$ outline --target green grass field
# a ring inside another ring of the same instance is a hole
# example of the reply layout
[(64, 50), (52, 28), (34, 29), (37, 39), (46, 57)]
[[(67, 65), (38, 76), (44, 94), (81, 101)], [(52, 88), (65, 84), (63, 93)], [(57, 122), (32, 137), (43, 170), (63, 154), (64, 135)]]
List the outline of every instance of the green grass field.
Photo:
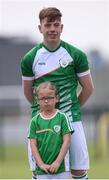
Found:
[[(6, 147), (0, 148), (0, 179), (31, 179), (31, 173), (29, 169), (27, 153), (27, 148), (23, 146), (18, 146), (20, 147), (14, 146), (16, 147)], [(100, 158), (96, 158), (92, 149), (94, 148), (89, 148), (91, 164), (91, 167), (88, 174), (90, 179), (109, 179), (109, 158), (104, 159)]]

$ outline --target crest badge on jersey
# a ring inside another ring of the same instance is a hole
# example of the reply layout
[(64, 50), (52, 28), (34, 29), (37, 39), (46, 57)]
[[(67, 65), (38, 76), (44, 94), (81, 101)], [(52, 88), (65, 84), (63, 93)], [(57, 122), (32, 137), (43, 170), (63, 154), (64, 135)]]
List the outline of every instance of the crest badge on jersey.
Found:
[(61, 67), (65, 68), (66, 67), (74, 60), (72, 59), (60, 59), (59, 62)]
[(59, 133), (61, 129), (62, 128), (58, 125), (55, 125), (54, 127), (54, 131), (57, 133)]

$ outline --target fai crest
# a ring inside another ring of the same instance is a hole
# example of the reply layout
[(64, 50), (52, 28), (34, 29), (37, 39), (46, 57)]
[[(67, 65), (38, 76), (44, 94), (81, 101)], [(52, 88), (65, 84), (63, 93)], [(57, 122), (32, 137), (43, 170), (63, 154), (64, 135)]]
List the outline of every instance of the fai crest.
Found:
[(63, 67), (64, 68), (68, 66), (69, 64), (70, 63), (74, 60), (72, 59), (60, 59), (59, 62), (62, 68)]
[(54, 131), (57, 133), (60, 132), (61, 127), (59, 125), (55, 125), (54, 127)]

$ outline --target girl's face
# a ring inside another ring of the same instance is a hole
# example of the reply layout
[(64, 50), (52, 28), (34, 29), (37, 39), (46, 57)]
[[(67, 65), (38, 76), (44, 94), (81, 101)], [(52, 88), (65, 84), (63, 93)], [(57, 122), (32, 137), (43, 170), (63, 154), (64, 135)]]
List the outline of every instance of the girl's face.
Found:
[(54, 90), (52, 90), (49, 88), (41, 88), (38, 93), (38, 102), (40, 106), (41, 110), (46, 110), (47, 111), (48, 110), (49, 111), (54, 109), (55, 107), (55, 105), (57, 101), (57, 97)]

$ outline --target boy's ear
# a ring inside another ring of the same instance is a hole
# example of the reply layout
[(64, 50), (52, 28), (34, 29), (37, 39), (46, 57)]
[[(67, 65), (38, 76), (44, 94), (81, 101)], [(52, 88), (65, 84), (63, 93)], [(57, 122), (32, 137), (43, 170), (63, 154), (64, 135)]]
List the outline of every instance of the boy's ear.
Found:
[(42, 25), (38, 25), (39, 32), (42, 33), (41, 26)]
[(59, 100), (59, 95), (57, 95), (56, 98), (56, 104)]
[(63, 32), (63, 24), (61, 24), (61, 32)]

